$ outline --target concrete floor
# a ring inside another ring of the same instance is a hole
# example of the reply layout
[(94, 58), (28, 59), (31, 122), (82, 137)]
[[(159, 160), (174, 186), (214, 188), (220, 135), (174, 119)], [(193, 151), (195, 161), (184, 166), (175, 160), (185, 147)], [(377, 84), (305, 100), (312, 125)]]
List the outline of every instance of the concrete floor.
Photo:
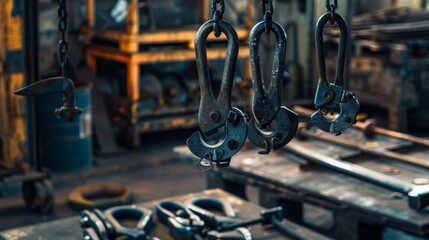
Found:
[(186, 138), (191, 135), (193, 131), (179, 131), (152, 135), (143, 135), (141, 147), (135, 151), (127, 152), (115, 157), (96, 158), (97, 167), (83, 171), (65, 174), (53, 173), (53, 182), (55, 189), (55, 210), (46, 216), (30, 212), (24, 205), (21, 195), (21, 188), (20, 184), (0, 186), (1, 197), (0, 198), (0, 230), (8, 229), (76, 215), (80, 213), (68, 207), (67, 198), (68, 193), (77, 186), (90, 183), (115, 182), (126, 184), (134, 190), (135, 202), (142, 202), (182, 194), (205, 190), (205, 175), (195, 167), (178, 161), (178, 156), (171, 150), (175, 146), (185, 144)]

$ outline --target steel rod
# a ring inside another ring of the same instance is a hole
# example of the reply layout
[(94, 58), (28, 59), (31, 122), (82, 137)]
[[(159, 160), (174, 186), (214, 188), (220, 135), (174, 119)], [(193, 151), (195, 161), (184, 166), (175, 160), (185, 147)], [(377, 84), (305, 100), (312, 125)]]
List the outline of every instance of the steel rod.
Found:
[(429, 161), (423, 159), (394, 152), (387, 150), (385, 150), (369, 147), (363, 144), (358, 144), (352, 141), (348, 140), (344, 138), (341, 138), (326, 134), (320, 134), (310, 130), (306, 130), (302, 127), (299, 131), (300, 134), (306, 137), (312, 138), (344, 147), (353, 149), (361, 151), (363, 153), (379, 157), (387, 158), (421, 167), (429, 168)]
[[(429, 140), (424, 138), (414, 136), (407, 134), (394, 131), (374, 126), (370, 129), (369, 130), (373, 132), (371, 133), (383, 135), (391, 137), (408, 141), (415, 143), (420, 145), (429, 147)], [(310, 109), (297, 106), (296, 106), (292, 109), (301, 116), (306, 118), (310, 118), (313, 113), (315, 112)], [(362, 122), (355, 122), (357, 123), (353, 125), (353, 129), (354, 128), (362, 130), (367, 130), (367, 124), (366, 124)]]
[(381, 173), (352, 163), (337, 160), (312, 150), (306, 148), (297, 142), (293, 141), (281, 149), (303, 158), (316, 164), (341, 173), (384, 187), (404, 194), (408, 196), (408, 205), (413, 209), (420, 210), (426, 207), (429, 203), (429, 185), (424, 185), (418, 186), (413, 184)]

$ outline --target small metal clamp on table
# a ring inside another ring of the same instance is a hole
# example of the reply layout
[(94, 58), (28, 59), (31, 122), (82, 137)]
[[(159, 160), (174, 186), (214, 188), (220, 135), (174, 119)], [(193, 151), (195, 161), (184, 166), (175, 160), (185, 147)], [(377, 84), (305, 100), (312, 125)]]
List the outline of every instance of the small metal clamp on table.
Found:
[[(316, 41), (319, 65), (319, 70), (320, 76), (314, 101), (315, 108), (318, 109), (311, 117), (312, 122), (320, 129), (327, 132), (339, 134), (344, 130), (351, 127), (356, 122), (356, 118), (360, 105), (354, 94), (348, 91), (344, 90), (344, 81), (343, 77), (347, 38), (347, 26), (343, 17), (335, 12), (337, 5), (337, 0), (332, 4), (327, 0), (327, 12), (320, 17), (316, 25)], [(329, 83), (327, 79), (326, 72), (325, 57), (323, 41), (323, 31), (325, 26), (328, 21), (332, 24), (337, 23), (340, 30), (340, 39), (338, 51), (337, 70), (334, 83)], [(330, 112), (332, 116), (335, 111), (340, 113), (336, 116), (329, 118), (328, 114)]]
[(163, 223), (168, 227), (170, 234), (174, 239), (181, 240), (189, 240), (202, 239), (201, 235), (205, 224), (203, 220), (201, 220), (199, 216), (195, 214), (185, 206), (179, 202), (169, 201), (162, 201), (157, 205), (156, 210), (157, 217), (159, 221)]
[[(225, 167), (229, 166), (230, 160), (243, 146), (247, 137), (247, 120), (245, 114), (238, 109), (231, 107), (231, 93), (238, 54), (239, 44), (237, 33), (231, 24), (223, 20), (223, 15), (225, 8), (224, 0), (212, 0), (212, 8), (214, 19), (203, 24), (198, 31), (195, 40), (195, 47), (201, 95), (198, 117), (198, 121), (201, 132), (194, 133), (187, 141), (187, 146), (193, 154), (201, 159), (196, 165), (203, 171), (207, 171), (213, 168), (213, 161), (219, 167)], [(223, 32), (226, 36), (228, 41), (227, 53), (222, 80), (219, 93), (217, 97), (214, 96), (212, 83), (209, 72), (206, 47), (207, 38), (212, 31), (218, 38)], [(216, 144), (210, 144), (206, 142), (204, 137), (210, 136), (217, 132), (220, 128), (224, 128), (224, 136), (222, 140)]]
[[(81, 226), (83, 233), (83, 239), (88, 240), (108, 240), (120, 238), (146, 240), (158, 240), (160, 239), (151, 237), (148, 233), (152, 227), (153, 221), (153, 213), (151, 210), (133, 205), (131, 206), (120, 206), (107, 209), (104, 213), (97, 209), (89, 210), (85, 210), (81, 212)], [(132, 228), (126, 227), (119, 222), (125, 219), (132, 219), (137, 221), (136, 227)]]
[[(254, 117), (248, 124), (249, 130), (249, 140), (256, 145), (265, 149), (261, 154), (268, 154), (272, 149), (276, 150), (282, 147), (292, 140), (298, 128), (298, 115), (287, 107), (281, 105), (281, 96), (283, 84), (283, 69), (285, 65), (285, 60), (287, 40), (286, 33), (282, 26), (271, 19), (274, 11), (271, 0), (262, 0), (262, 8), (265, 20), (255, 25), (250, 34), (249, 41), (251, 63), (253, 83), (253, 94), (252, 109)], [(277, 41), (274, 55), (272, 73), (269, 91), (266, 91), (261, 67), (261, 54), (259, 41), (261, 36), (264, 32), (267, 34), (274, 33)], [(276, 125), (275, 130), (272, 125)], [(269, 5), (268, 10), (266, 5)]]

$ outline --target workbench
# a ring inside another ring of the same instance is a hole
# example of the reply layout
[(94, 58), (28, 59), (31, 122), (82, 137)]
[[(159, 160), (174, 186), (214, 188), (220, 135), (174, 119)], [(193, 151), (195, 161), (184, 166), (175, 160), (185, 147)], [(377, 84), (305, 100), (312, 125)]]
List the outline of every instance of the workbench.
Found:
[[(77, 216), (60, 220), (38, 224), (30, 226), (8, 230), (0, 233), (0, 237), (9, 240), (36, 240), (53, 239), (70, 240), (80, 239), (82, 235), (82, 231), (79, 224), (80, 218)], [(239, 219), (251, 219), (258, 218), (260, 212), (263, 208), (232, 195), (218, 189), (214, 189), (197, 193), (193, 193), (185, 195), (169, 198), (163, 200), (170, 200), (185, 203), (193, 199), (206, 197), (217, 198), (230, 202), (233, 206)], [(155, 212), (155, 207), (160, 200), (136, 204), (154, 210), (154, 229), (151, 234), (152, 237), (157, 237), (164, 240), (174, 239), (168, 234), (168, 228), (157, 220)], [(289, 239), (273, 228), (268, 226), (264, 227), (261, 225), (255, 225), (250, 228), (253, 237), (260, 239), (268, 239), (272, 240)], [(282, 221), (301, 233), (307, 239), (318, 239), (312, 232), (302, 227), (287, 220)]]
[[(283, 151), (272, 152), (268, 155), (261, 155), (257, 152), (261, 150), (247, 144), (243, 150), (232, 158), (231, 166), (226, 168), (215, 168), (212, 172), (207, 174), (207, 182), (208, 188), (220, 188), (246, 199), (246, 186), (256, 186), (259, 190), (259, 201), (261, 206), (268, 207), (281, 204), (288, 213), (286, 217), (295, 222), (329, 234), (337, 239), (383, 239), (383, 235), (395, 232), (392, 239), (421, 239), (415, 236), (429, 238), (429, 209), (418, 212), (409, 208), (407, 202), (407, 197), (382, 187), (372, 184), (320, 167), (310, 165), (303, 159)], [(312, 139), (302, 140), (295, 138), (292, 142), (301, 144), (307, 148), (337, 159), (343, 159), (367, 168), (411, 182), (423, 184), (428, 184), (429, 169), (414, 166), (400, 162), (366, 156), (359, 152)], [(426, 159), (429, 154), (429, 149), (412, 147), (412, 143), (402, 140), (378, 135), (372, 140), (366, 139), (361, 131), (354, 129), (349, 129), (337, 137), (355, 141), (358, 144), (362, 144), (380, 149), (389, 149)], [(320, 208), (329, 213), (332, 224), (307, 222), (306, 218), (308, 206)], [(176, 148), (176, 152), (180, 152), (183, 160), (194, 164), (198, 160), (189, 151), (186, 146)], [(407, 237), (405, 233), (415, 235)]]

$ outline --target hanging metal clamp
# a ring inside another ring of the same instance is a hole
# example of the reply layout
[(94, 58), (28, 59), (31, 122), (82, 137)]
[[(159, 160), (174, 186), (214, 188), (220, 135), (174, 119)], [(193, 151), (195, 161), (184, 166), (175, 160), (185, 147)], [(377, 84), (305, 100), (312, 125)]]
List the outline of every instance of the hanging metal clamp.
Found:
[[(252, 109), (254, 117), (248, 124), (249, 132), (249, 140), (256, 145), (265, 149), (261, 154), (268, 154), (272, 149), (276, 150), (284, 146), (294, 137), (298, 127), (298, 115), (287, 107), (281, 105), (281, 96), (283, 84), (283, 70), (285, 61), (287, 38), (285, 31), (277, 22), (273, 21), (267, 23), (265, 20), (257, 25), (251, 30), (249, 44), (253, 83), (253, 94)], [(272, 73), (269, 91), (266, 90), (262, 73), (261, 64), (260, 37), (264, 31), (267, 33), (273, 32), (277, 41), (274, 55)], [(265, 12), (265, 16), (272, 14), (272, 6), (271, 0), (268, 0), (271, 6), (271, 10)], [(262, 0), (263, 9), (265, 9), (266, 0)]]
[[(359, 110), (360, 105), (353, 93), (344, 90), (343, 74), (344, 70), (347, 35), (347, 26), (342, 16), (334, 12), (329, 11), (320, 17), (316, 25), (316, 41), (319, 64), (319, 70), (320, 76), (314, 101), (315, 108), (319, 110), (311, 116), (313, 124), (320, 129), (327, 132), (339, 134), (342, 131), (350, 127), (355, 123), (357, 114)], [(334, 83), (329, 83), (326, 76), (326, 72), (325, 57), (323, 41), (323, 33), (324, 27), (328, 21), (332, 21), (332, 19), (337, 23), (340, 30), (340, 41), (338, 51), (337, 70)], [(332, 116), (334, 112), (339, 112), (339, 114), (330, 118), (328, 114), (330, 112)]]
[[(231, 93), (238, 54), (239, 42), (237, 34), (232, 25), (217, 16), (216, 12), (221, 10), (216, 10), (214, 13), (215, 19), (207, 22), (202, 25), (198, 31), (195, 40), (195, 47), (197, 62), (197, 67), (200, 85), (201, 97), (198, 118), (199, 127), (202, 133), (197, 132), (187, 139), (187, 146), (193, 154), (201, 159), (196, 165), (203, 171), (211, 170), (213, 166), (214, 161), (218, 167), (225, 167), (229, 166), (230, 160), (243, 146), (247, 137), (247, 119), (245, 114), (238, 109), (231, 107)], [(209, 72), (206, 46), (207, 38), (217, 25), (221, 31), (226, 35), (228, 42), (227, 52), (222, 80), (219, 93), (216, 99), (212, 89), (212, 85)], [(206, 136), (210, 136), (217, 132), (220, 128), (224, 128), (224, 137), (216, 144), (210, 144), (205, 141), (202, 134)], [(219, 5), (223, 6), (223, 0), (221, 0)], [(219, 1), (213, 0), (215, 3)]]
[(29, 96), (41, 96), (54, 93), (63, 93), (63, 97), (64, 105), (54, 111), (58, 118), (64, 118), (69, 121), (73, 121), (76, 116), (81, 113), (80, 109), (76, 107), (74, 84), (67, 76), (66, 67), (69, 58), (68, 45), (66, 40), (67, 24), (67, 20), (68, 16), (66, 0), (58, 0), (58, 30), (61, 35), (61, 39), (58, 46), (58, 59), (62, 74), (62, 77), (54, 77), (42, 80), (34, 83), (21, 89), (15, 91), (14, 93), (18, 95)]
[(41, 96), (50, 94), (55, 93), (63, 93), (63, 97), (64, 105), (58, 109), (55, 110), (55, 114), (56, 114), (58, 118), (64, 118), (69, 121), (73, 121), (76, 116), (82, 112), (76, 105), (74, 85), (70, 79), (63, 77), (54, 77), (39, 81), (30, 85), (15, 91), (14, 93), (18, 95), (29, 96)]

